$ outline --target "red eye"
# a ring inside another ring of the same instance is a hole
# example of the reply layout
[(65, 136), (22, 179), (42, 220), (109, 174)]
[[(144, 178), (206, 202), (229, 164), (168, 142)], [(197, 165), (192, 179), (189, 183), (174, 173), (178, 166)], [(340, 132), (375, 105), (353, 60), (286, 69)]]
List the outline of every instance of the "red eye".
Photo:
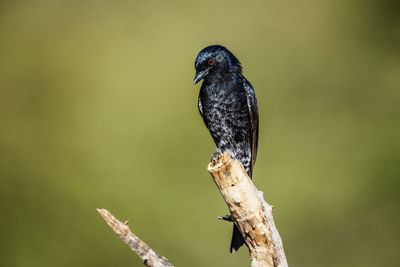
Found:
[(208, 63), (209, 65), (213, 65), (214, 64), (214, 60), (215, 59), (212, 58), (208, 59)]

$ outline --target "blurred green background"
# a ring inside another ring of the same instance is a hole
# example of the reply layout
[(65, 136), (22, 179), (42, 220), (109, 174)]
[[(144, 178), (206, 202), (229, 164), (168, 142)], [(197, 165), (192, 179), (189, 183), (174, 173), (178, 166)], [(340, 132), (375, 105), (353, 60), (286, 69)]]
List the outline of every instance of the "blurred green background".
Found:
[(290, 266), (399, 266), (400, 232), (400, 30), (399, 1), (384, 0), (294, 1), (87, 1), (0, 1), (0, 204), (1, 212), (0, 266), (142, 266), (141, 262), (115, 235), (96, 212), (95, 208), (107, 208), (122, 220), (128, 219), (131, 229), (157, 251), (177, 266), (250, 266), (246, 247), (233, 256), (228, 252), (232, 226), (215, 218), (227, 213), (227, 208), (206, 169), (214, 145), (198, 113), (197, 100), (199, 85), (193, 86), (194, 60), (198, 52), (207, 45), (222, 44), (234, 52), (242, 62), (245, 75), (256, 89), (260, 112), (259, 150), (254, 177), (257, 187), (264, 192), (267, 201), (275, 206), (275, 220), (282, 237)]

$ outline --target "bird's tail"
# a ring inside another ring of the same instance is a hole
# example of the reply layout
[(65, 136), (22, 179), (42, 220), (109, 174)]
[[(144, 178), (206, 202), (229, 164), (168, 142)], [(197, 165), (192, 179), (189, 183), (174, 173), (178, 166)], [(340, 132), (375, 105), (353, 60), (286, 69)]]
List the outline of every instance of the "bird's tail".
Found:
[[(245, 243), (244, 239), (240, 232), (235, 223), (233, 223), (233, 230), (231, 243), (230, 247), (230, 251), (233, 255), (236, 251), (238, 251), (241, 246)], [(245, 169), (250, 178), (252, 178), (252, 166), (246, 166)]]
[(233, 222), (233, 231), (231, 243), (230, 247), (230, 251), (233, 255), (245, 242), (244, 239), (241, 234), (239, 230), (235, 224)]

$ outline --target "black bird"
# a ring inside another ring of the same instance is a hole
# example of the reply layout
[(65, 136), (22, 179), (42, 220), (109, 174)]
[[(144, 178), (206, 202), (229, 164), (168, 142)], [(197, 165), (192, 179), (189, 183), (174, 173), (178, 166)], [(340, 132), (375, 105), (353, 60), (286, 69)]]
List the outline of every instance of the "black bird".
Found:
[[(258, 106), (254, 90), (252, 86), (243, 75), (241, 64), (237, 58), (225, 47), (218, 45), (213, 45), (205, 48), (199, 52), (195, 61), (196, 74), (194, 80), (194, 85), (204, 78), (200, 91), (198, 101), (198, 108), (206, 126), (208, 128), (217, 148), (210, 160), (215, 161), (225, 150), (233, 158), (238, 159), (243, 165), (248, 175), (252, 176), (253, 168), (256, 158), (258, 142), (259, 117)], [(234, 223), (232, 239), (230, 249), (231, 253), (236, 252), (244, 243), (244, 239)]]

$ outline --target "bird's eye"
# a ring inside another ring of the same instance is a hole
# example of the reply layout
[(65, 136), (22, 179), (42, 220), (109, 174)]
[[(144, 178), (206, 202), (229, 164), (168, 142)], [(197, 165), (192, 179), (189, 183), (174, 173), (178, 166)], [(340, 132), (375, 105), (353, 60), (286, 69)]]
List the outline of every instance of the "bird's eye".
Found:
[(208, 59), (208, 63), (209, 65), (213, 65), (214, 64), (214, 60), (215, 59), (212, 58)]

